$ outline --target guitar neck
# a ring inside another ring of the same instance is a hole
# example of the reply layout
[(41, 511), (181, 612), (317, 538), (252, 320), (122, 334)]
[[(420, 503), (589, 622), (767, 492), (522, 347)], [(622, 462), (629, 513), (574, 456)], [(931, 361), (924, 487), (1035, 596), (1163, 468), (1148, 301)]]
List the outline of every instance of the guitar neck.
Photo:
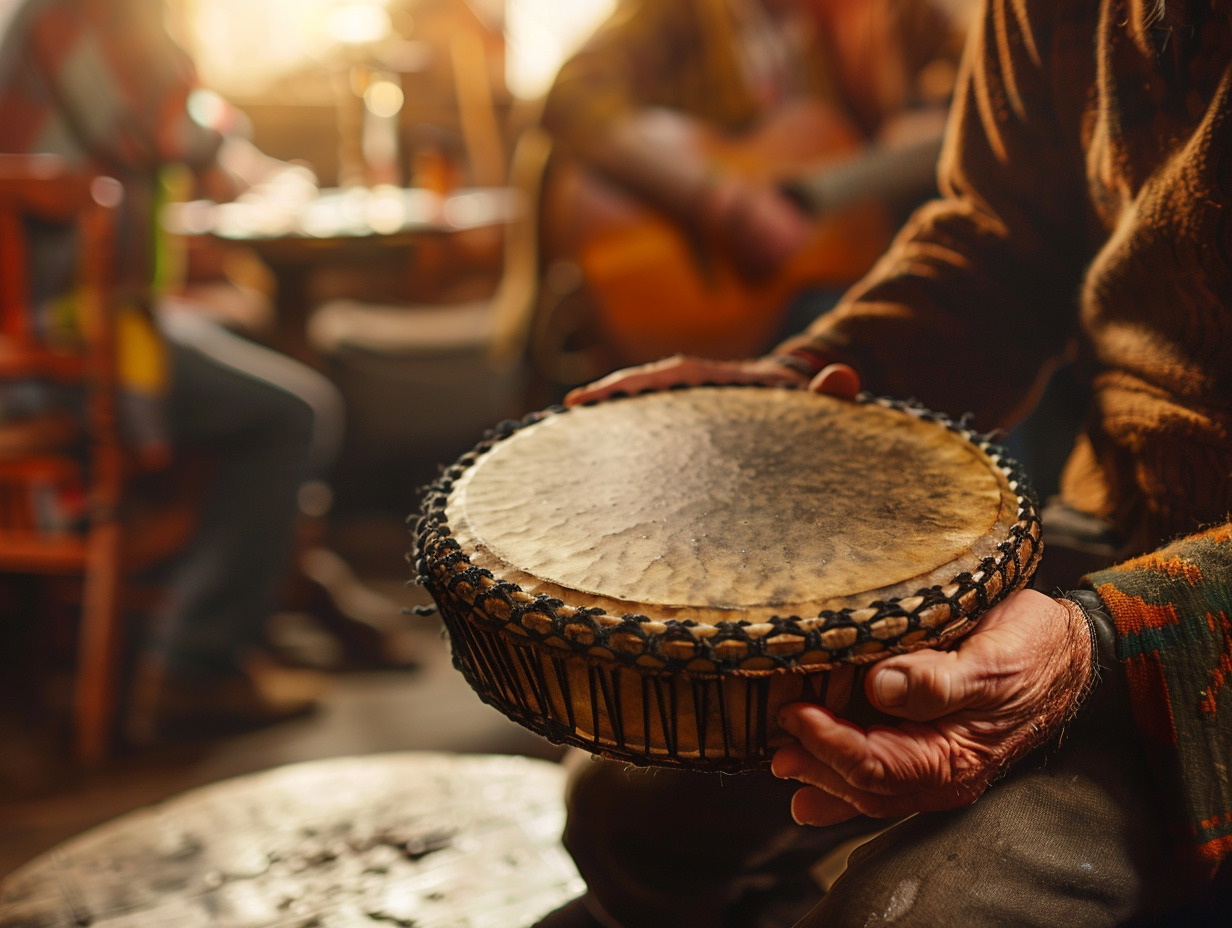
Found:
[(940, 138), (931, 138), (920, 142), (892, 147), (876, 146), (865, 149), (856, 157), (829, 165), (823, 171), (786, 181), (781, 186), (783, 191), (809, 213), (819, 215), (871, 199), (887, 203), (911, 203), (935, 188), (935, 171), (942, 143)]

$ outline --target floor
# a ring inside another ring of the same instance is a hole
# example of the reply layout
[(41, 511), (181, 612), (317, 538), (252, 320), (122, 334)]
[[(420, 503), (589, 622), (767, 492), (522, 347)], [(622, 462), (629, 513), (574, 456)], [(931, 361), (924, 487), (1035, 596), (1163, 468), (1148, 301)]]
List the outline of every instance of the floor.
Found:
[(331, 673), (331, 686), (319, 710), (310, 716), (236, 736), (123, 751), (99, 770), (81, 771), (67, 758), (65, 712), (45, 707), (64, 703), (67, 680), (47, 692), (35, 712), (27, 705), (0, 704), (0, 877), (68, 838), (129, 811), (198, 786), (291, 763), (326, 758), (414, 750), (526, 755), (555, 761), (561, 751), (485, 706), (451, 665), (447, 641), (435, 616), (406, 615), (404, 611), (429, 601), (424, 591), (407, 583), (411, 571), (404, 558), (410, 540), (401, 512), (364, 511), (344, 516), (332, 530), (331, 547), (350, 565), (371, 594), (368, 608), (389, 604), (391, 621), (399, 624), (402, 642), (413, 652), (418, 665), (408, 670), (371, 670)]

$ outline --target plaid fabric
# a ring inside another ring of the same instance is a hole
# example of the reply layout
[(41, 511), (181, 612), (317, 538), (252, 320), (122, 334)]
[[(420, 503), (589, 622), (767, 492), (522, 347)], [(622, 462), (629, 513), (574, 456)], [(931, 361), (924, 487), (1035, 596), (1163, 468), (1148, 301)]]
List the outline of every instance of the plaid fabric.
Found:
[(1154, 4), (1096, 0), (986, 0), (982, 20), (970, 37), (939, 174), (945, 197), (920, 209), (875, 270), (801, 337), (778, 347), (781, 353), (803, 349), (856, 365), (871, 391), (912, 396), (951, 415), (970, 410), (978, 428), (1009, 427), (1028, 409), (1051, 361), (1073, 344), (1095, 391), (1091, 418), (1062, 475), (1062, 496), (1069, 507), (1112, 523), (1134, 560), (1092, 578), (1119, 626), (1136, 719), (1154, 752), (1162, 796), (1174, 801), (1185, 843), (1212, 861), (1232, 852), (1232, 694), (1223, 684), (1230, 667), (1228, 605), (1232, 590), (1232, 548), (1226, 523), (1232, 506), (1232, 242), (1226, 232), (1232, 192), (1227, 182), (1232, 141), (1232, 11), (1225, 2), (1170, 0), (1161, 19)]
[(1228, 775), (1232, 757), (1232, 593), (1232, 523), (1186, 539), (1088, 578), (1104, 601), (1118, 628), (1117, 654), (1126, 669), (1135, 716), (1148, 747), (1150, 761), (1163, 781), (1176, 786), (1175, 798), (1183, 839), (1204, 857), (1217, 861), (1232, 852), (1232, 784)]

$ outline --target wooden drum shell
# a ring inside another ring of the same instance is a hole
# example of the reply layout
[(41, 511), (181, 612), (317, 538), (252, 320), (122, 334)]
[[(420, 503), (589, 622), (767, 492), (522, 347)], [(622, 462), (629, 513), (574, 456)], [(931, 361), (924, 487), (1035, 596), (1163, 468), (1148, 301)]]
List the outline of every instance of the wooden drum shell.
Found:
[(849, 712), (853, 690), (861, 686), (866, 666), (846, 665), (823, 671), (777, 669), (698, 674), (652, 671), (547, 646), (510, 630), (485, 627), (471, 620), (465, 602), (446, 595), (439, 604), (452, 643), (454, 663), (481, 697), (516, 722), (556, 743), (567, 744), (632, 763), (725, 770), (742, 769), (767, 758), (779, 742), (772, 720), (781, 706), (800, 700), (824, 705), (838, 713)]

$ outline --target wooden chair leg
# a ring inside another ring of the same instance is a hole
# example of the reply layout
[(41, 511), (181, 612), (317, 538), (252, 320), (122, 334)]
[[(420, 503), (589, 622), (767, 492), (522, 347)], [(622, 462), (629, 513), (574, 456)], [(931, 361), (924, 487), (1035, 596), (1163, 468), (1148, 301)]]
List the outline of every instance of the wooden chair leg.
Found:
[(118, 522), (109, 521), (92, 529), (83, 597), (79, 638), (75, 692), (75, 747), (79, 762), (88, 767), (96, 767), (106, 759), (111, 749), (118, 697), (122, 635), (121, 594), (121, 530)]

